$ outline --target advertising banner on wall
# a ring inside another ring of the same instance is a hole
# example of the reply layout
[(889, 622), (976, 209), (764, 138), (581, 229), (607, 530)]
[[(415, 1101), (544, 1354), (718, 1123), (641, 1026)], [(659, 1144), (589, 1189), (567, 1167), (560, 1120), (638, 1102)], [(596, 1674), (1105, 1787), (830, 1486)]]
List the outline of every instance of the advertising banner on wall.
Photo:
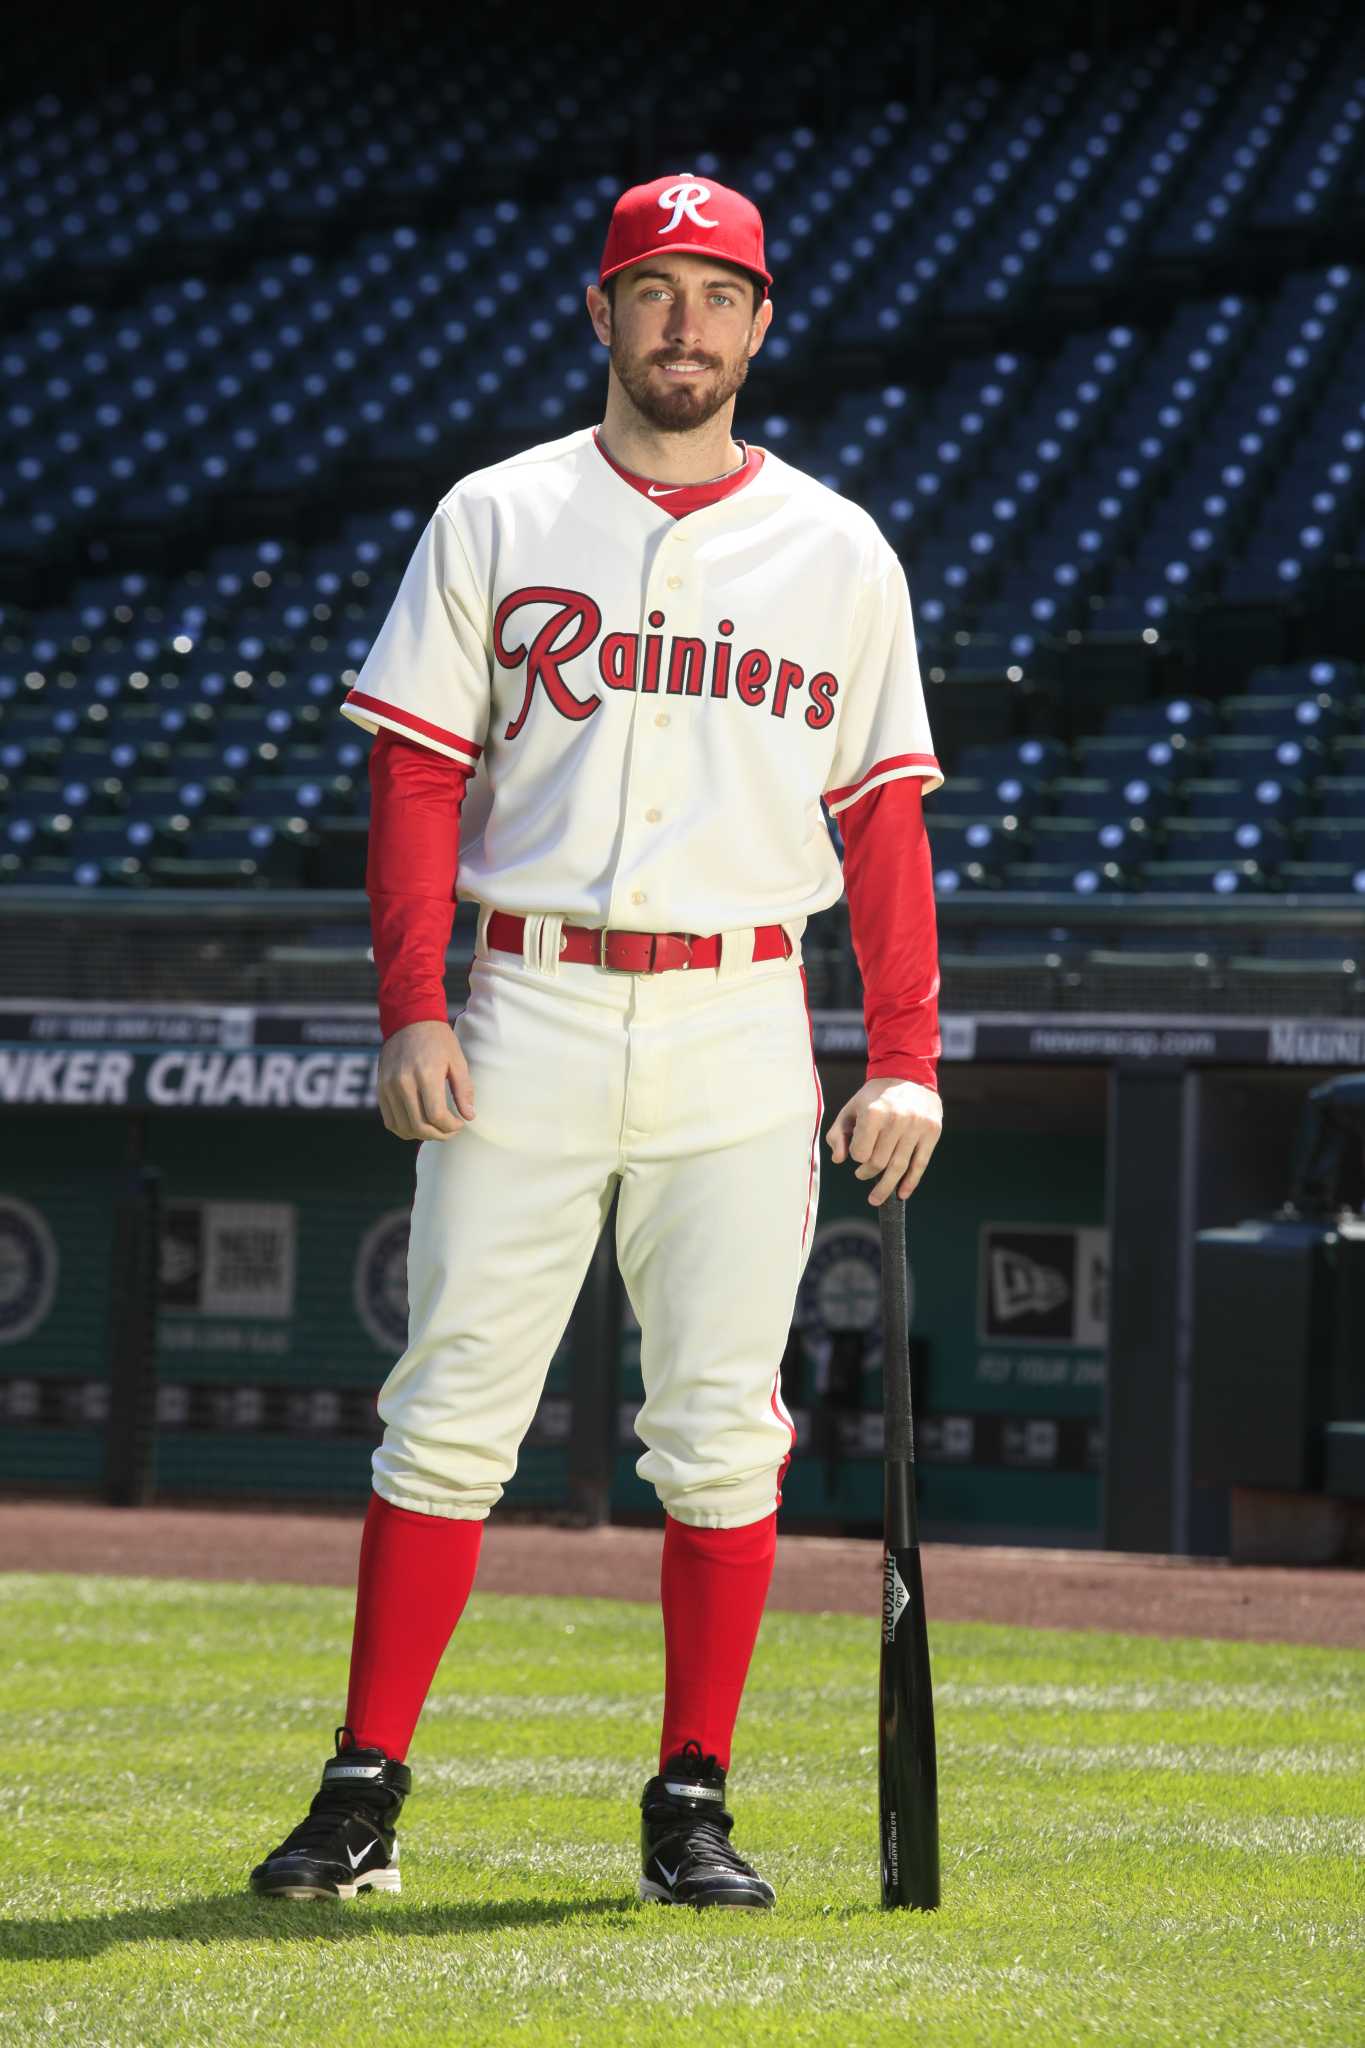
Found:
[(163, 1211), (160, 1269), (160, 1307), (178, 1314), (283, 1318), (293, 1314), (296, 1258), (296, 1209), (294, 1204), (233, 1201), (173, 1201)]
[(983, 1343), (1035, 1344), (1103, 1350), (1107, 1340), (1108, 1233), (1105, 1229), (986, 1223), (981, 1226), (977, 1333)]
[(12, 1194), (0, 1193), (0, 1345), (14, 1344), (31, 1335), (48, 1316), (56, 1294), (59, 1265), (58, 1248), (45, 1216), (35, 1205)]

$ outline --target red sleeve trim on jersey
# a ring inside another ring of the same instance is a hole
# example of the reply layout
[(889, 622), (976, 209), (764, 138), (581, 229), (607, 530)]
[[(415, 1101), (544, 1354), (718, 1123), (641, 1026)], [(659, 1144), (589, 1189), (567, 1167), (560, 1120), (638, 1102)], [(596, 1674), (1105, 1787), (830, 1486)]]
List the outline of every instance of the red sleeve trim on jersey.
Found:
[(826, 791), (825, 800), (834, 809), (855, 800), (878, 777), (900, 770), (924, 770), (941, 778), (941, 771), (936, 757), (929, 754), (907, 754), (882, 759), (854, 784)]
[(424, 737), (455, 749), (467, 756), (471, 763), (478, 760), (483, 750), (482, 746), (405, 710), (365, 693), (352, 690), (343, 701), (343, 706), (354, 706), (364, 711), (381, 715)]
[(937, 1062), (941, 1049), (938, 1021), (939, 967), (932, 865), (923, 812), (923, 793), (917, 778), (904, 777), (879, 785), (847, 815), (844, 872), (852, 940), (863, 982), (867, 1048), (867, 1079), (893, 1076), (937, 1088)]

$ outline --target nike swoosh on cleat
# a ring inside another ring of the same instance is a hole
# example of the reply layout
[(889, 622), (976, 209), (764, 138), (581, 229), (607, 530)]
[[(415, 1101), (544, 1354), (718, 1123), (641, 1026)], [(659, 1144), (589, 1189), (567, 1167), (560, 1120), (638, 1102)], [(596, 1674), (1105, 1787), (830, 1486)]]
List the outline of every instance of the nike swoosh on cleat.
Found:
[(682, 1867), (670, 1872), (662, 1863), (661, 1859), (656, 1859), (656, 1865), (661, 1875), (666, 1881), (671, 1889), (676, 1887), (678, 1872)]
[(353, 1854), (348, 1848), (347, 1855), (353, 1872), (358, 1868), (361, 1861), (377, 1845), (378, 1837), (363, 1846), (360, 1851)]

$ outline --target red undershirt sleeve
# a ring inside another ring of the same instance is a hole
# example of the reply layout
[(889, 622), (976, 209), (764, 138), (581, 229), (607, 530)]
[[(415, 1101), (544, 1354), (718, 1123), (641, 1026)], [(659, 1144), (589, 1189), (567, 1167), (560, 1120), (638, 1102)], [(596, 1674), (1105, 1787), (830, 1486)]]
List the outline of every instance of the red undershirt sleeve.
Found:
[(937, 1089), (937, 1061), (941, 1048), (938, 1020), (939, 969), (933, 880), (920, 777), (906, 776), (879, 786), (840, 812), (838, 819), (844, 842), (844, 876), (853, 946), (862, 977), (868, 1051), (867, 1078), (896, 1077)]
[(460, 809), (470, 768), (421, 744), (381, 728), (372, 745), (369, 760), (371, 811), (366, 872), (382, 1038), (387, 1039), (408, 1023), (423, 1020), (449, 1021), (444, 983), (445, 959), (453, 924), (458, 863)]

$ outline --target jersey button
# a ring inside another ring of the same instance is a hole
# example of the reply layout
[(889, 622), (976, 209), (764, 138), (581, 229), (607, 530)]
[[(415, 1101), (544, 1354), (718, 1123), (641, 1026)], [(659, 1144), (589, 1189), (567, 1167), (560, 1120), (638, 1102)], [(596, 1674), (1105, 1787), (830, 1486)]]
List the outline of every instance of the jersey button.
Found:
[(661, 712), (656, 715), (654, 722), (657, 728), (665, 728), (669, 726), (670, 722), (670, 715), (665, 712)]
[(632, 892), (631, 899), (632, 904), (636, 906), (642, 905), (648, 900), (644, 891), (637, 890)]
[(651, 807), (645, 811), (645, 820), (651, 824), (660, 822), (662, 815), (661, 811), (655, 807)]
[(683, 579), (679, 576), (675, 574), (670, 574), (666, 580), (666, 587), (671, 590), (677, 590), (681, 588)]

